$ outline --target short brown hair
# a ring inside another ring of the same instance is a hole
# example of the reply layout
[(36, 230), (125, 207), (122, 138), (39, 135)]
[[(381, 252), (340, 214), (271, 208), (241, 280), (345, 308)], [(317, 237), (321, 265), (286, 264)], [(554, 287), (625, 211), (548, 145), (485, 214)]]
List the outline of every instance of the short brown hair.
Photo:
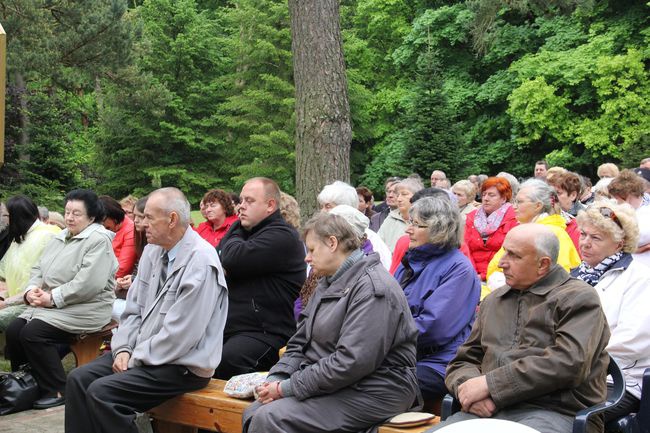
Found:
[(645, 189), (645, 180), (639, 176), (632, 170), (627, 169), (622, 171), (619, 175), (612, 180), (608, 187), (608, 190), (611, 196), (615, 197), (619, 197), (624, 200), (626, 200), (630, 194), (635, 197), (639, 197), (643, 196)]
[(570, 172), (563, 173), (559, 173), (550, 177), (547, 181), (548, 184), (554, 187), (566, 191), (568, 195), (574, 192), (579, 196), (581, 192), (582, 188), (582, 183), (579, 176), (577, 174)]
[(332, 213), (324, 212), (318, 212), (306, 223), (303, 232), (303, 239), (306, 239), (309, 232), (312, 232), (323, 242), (331, 236), (335, 237), (346, 253), (360, 248), (361, 244), (361, 240), (349, 222), (343, 217)]
[(222, 207), (227, 216), (231, 216), (234, 215), (234, 207), (230, 195), (224, 191), (220, 189), (211, 189), (203, 196), (202, 201), (205, 205), (210, 204), (208, 203), (218, 202)]
[(362, 196), (364, 200), (366, 203), (370, 203), (372, 200), (373, 196), (372, 191), (368, 188), (364, 186), (360, 186), (356, 188), (356, 190), (357, 194)]
[(255, 177), (247, 180), (245, 184), (255, 181), (261, 182), (263, 184), (265, 196), (266, 199), (271, 199), (275, 200), (276, 204), (276, 209), (280, 209), (281, 195), (281, 191), (277, 183), (273, 180), (269, 178), (263, 177)]

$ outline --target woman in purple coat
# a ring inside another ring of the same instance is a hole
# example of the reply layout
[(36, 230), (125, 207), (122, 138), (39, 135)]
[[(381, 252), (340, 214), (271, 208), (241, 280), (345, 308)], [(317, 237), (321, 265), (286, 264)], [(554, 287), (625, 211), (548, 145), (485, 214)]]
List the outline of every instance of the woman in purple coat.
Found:
[(425, 400), (441, 398), (448, 392), (444, 383), (446, 367), (470, 333), (480, 295), (480, 282), (470, 262), (458, 249), (462, 238), (462, 224), (457, 206), (445, 197), (425, 197), (415, 202), (410, 210), (410, 220), (406, 229), (410, 241), (408, 250), (394, 276), (403, 288), (419, 333), (417, 347), (417, 374), (419, 386)]

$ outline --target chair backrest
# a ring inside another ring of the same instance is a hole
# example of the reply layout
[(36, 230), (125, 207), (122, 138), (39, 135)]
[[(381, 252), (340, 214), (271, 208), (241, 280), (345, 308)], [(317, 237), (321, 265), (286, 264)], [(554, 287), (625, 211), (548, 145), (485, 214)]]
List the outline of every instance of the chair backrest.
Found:
[(607, 396), (607, 400), (604, 402), (594, 406), (579, 411), (576, 415), (573, 426), (573, 433), (586, 433), (588, 420), (590, 417), (603, 412), (611, 407), (620, 403), (624, 396), (626, 388), (624, 377), (620, 368), (614, 359), (610, 355), (607, 373), (613, 378), (613, 392)]
[(642, 388), (642, 392), (639, 411), (637, 415), (637, 424), (641, 433), (650, 433), (650, 368), (647, 368), (644, 373), (643, 380)]
[(612, 376), (613, 384), (613, 391), (609, 396), (608, 394), (607, 403), (608, 405), (613, 406), (617, 405), (623, 399), (626, 389), (625, 379), (622, 371), (614, 359), (610, 355), (610, 359), (608, 367), (608, 375)]

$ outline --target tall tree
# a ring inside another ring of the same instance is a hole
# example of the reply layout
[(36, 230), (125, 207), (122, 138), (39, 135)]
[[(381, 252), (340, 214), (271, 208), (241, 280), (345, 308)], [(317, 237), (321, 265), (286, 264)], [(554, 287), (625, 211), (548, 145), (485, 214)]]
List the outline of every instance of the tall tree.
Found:
[(324, 184), (337, 179), (347, 181), (350, 173), (349, 157), (352, 134), (345, 67), (339, 17), (339, 0), (289, 0), (289, 9), (291, 17), (292, 41), (292, 49), (294, 61), (294, 79), (296, 90), (296, 174), (297, 198), (304, 216), (312, 213), (317, 207), (316, 198), (317, 194)]

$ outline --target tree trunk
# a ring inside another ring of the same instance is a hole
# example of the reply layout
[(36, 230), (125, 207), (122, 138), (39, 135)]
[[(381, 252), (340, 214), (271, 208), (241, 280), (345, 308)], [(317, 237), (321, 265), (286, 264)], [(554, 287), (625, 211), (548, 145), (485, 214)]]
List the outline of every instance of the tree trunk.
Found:
[(352, 135), (343, 50), (339, 19), (339, 0), (288, 0), (291, 19), (292, 45), (296, 99), (296, 189), (303, 219), (309, 217), (317, 208), (316, 196), (324, 185), (334, 180), (349, 181), (349, 155)]

